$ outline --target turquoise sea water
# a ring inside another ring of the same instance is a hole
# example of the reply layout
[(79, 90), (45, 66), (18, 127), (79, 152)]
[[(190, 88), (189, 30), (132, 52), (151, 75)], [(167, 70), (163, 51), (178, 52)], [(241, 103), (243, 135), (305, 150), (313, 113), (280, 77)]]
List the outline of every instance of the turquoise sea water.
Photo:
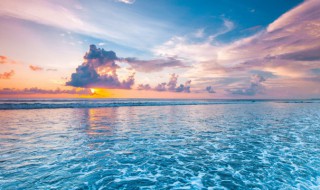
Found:
[(162, 100), (47, 100), (1, 100), (0, 108), (0, 189), (130, 189), (320, 189), (320, 102), (315, 100), (301, 101), (246, 101)]

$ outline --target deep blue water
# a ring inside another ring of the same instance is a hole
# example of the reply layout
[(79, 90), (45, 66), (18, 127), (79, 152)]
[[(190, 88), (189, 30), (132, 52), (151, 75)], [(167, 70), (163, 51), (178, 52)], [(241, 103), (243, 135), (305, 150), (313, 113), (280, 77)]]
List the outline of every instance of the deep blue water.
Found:
[[(42, 104), (53, 104), (53, 101), (27, 101), (21, 104), (41, 104), (43, 109), (18, 109), (13, 107), (0, 110), (0, 189), (127, 189), (320, 189), (320, 101), (228, 101), (216, 103), (204, 103), (184, 100), (185, 104), (175, 103), (157, 105), (157, 99), (151, 106), (137, 105), (106, 106), (78, 106), (82, 108), (69, 108), (49, 109)], [(0, 102), (0, 107), (21, 103), (13, 100)], [(66, 104), (62, 101), (55, 101), (55, 104)], [(81, 105), (97, 104), (90, 102)], [(103, 105), (108, 104), (100, 100)]]

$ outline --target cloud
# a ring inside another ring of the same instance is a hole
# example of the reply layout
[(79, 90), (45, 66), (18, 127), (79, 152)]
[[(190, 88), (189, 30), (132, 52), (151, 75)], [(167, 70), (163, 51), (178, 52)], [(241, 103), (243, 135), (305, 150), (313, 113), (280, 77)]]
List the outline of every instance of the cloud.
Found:
[(231, 89), (225, 90), (228, 92), (234, 95), (255, 96), (253, 95), (259, 94), (263, 94), (265, 90), (265, 88), (262, 84), (262, 83), (267, 80), (263, 77), (259, 75), (252, 75), (249, 87), (245, 88), (241, 88)]
[(33, 71), (41, 71), (44, 69), (42, 67), (31, 65), (29, 65), (29, 68)]
[(154, 90), (159, 91), (166, 91), (167, 90), (166, 87), (166, 83), (161, 83), (157, 85), (154, 89)]
[(139, 84), (137, 88), (137, 90), (151, 90), (152, 89), (150, 85), (148, 84)]
[(183, 84), (185, 85), (181, 84), (177, 87), (178, 75), (177, 75), (173, 73), (170, 78), (168, 84), (167, 82), (168, 90), (168, 91), (177, 92), (183, 92), (190, 93), (190, 88), (191, 80), (185, 82), (187, 83)]
[(6, 56), (0, 55), (0, 64), (14, 64), (18, 62), (15, 61), (10, 59)]
[(11, 88), (4, 88), (0, 90), (0, 94), (12, 95), (15, 94), (77, 94), (82, 95), (91, 94), (90, 90), (88, 89), (81, 89), (63, 90), (59, 88), (58, 88), (54, 90), (50, 90), (42, 89), (35, 87), (31, 88), (26, 88), (22, 90)]
[(171, 76), (168, 83), (167, 82), (168, 90), (171, 91), (175, 91), (176, 89), (178, 77), (178, 74), (177, 76), (174, 72), (172, 75), (171, 73)]
[(209, 93), (216, 93), (213, 88), (212, 86), (207, 86), (205, 90)]
[(0, 79), (11, 79), (11, 77), (15, 74), (14, 70), (10, 70), (12, 71), (2, 73), (1, 75), (0, 73)]
[(204, 28), (200, 28), (202, 29), (198, 29), (194, 34), (194, 37), (199, 38), (203, 38), (204, 36)]
[(283, 54), (278, 56), (277, 58), (282, 59), (292, 60), (299, 61), (320, 61), (320, 46), (318, 47), (305, 50), (301, 50), (293, 52)]
[(98, 48), (94, 45), (90, 45), (89, 53), (88, 51), (84, 57), (84, 61), (81, 65), (77, 67), (76, 72), (71, 75), (71, 80), (66, 83), (66, 85), (77, 87), (93, 88), (94, 87), (106, 88), (121, 89), (130, 89), (134, 83), (135, 79), (134, 78), (134, 72), (132, 75), (128, 76), (126, 80), (120, 81), (117, 74), (117, 69), (121, 67), (114, 62), (119, 60), (115, 52), (111, 51), (106, 51), (102, 48)]
[(232, 21), (225, 18), (223, 18), (223, 20), (224, 28), (216, 33), (212, 35), (209, 36), (209, 40), (212, 41), (219, 36), (220, 36), (229, 32), (233, 30), (235, 26), (233, 22)]
[(175, 89), (175, 92), (181, 92), (190, 93), (191, 91), (190, 90), (191, 86), (190, 88), (191, 82), (191, 80), (187, 80), (189, 81), (186, 81), (184, 85), (183, 84), (179, 84), (181, 85), (179, 86)]
[(1, 56), (0, 54), (0, 64), (6, 64), (7, 62), (7, 57), (5, 56)]
[(51, 69), (53, 68), (48, 69), (44, 69), (43, 67), (33, 65), (29, 65), (29, 68), (33, 71), (41, 71), (45, 70), (48, 71), (59, 71), (56, 69)]
[(132, 4), (136, 1), (134, 0), (116, 0), (119, 2), (127, 4)]
[(162, 59), (144, 60), (140, 60), (136, 58), (125, 58), (121, 59), (122, 62), (126, 62), (127, 63), (136, 70), (142, 72), (158, 72), (166, 68), (172, 67), (173, 68), (187, 68), (188, 66), (186, 65), (181, 61), (173, 57), (167, 57), (169, 58)]
[(314, 68), (316, 69), (312, 69), (309, 71), (313, 74), (320, 76), (320, 68)]
[(102, 42), (98, 43), (98, 46), (105, 46), (107, 44), (105, 42)]
[(256, 25), (258, 26), (252, 26), (254, 27), (247, 28), (243, 30), (240, 31), (242, 32), (256, 32), (262, 29), (262, 26), (260, 25)]
[[(30, 22), (60, 29), (106, 41), (115, 43), (129, 48), (141, 50), (142, 48), (146, 50), (152, 45), (159, 42), (159, 37), (166, 38), (172, 34), (171, 23), (158, 19), (150, 17), (147, 18), (140, 14), (138, 14), (133, 10), (123, 8), (122, 6), (111, 1), (97, 1), (94, 3), (87, 1), (59, 1), (59, 2), (50, 0), (46, 1), (36, 0), (29, 1), (13, 0), (1, 2), (0, 11), (0, 16), (12, 18)], [(134, 0), (122, 0), (123, 3), (132, 4)], [(108, 7), (108, 11), (106, 11), (101, 7)]]
[(186, 81), (185, 84), (180, 84), (177, 88), (178, 75), (177, 75), (174, 73), (170, 75), (169, 82), (167, 83), (164, 82), (157, 85), (154, 89), (156, 91), (164, 91), (177, 92), (181, 92), (190, 93), (191, 92), (190, 88), (191, 82), (191, 80)]
[[(196, 42), (192, 41), (185, 36), (182, 37), (178, 36), (172, 38), (163, 44), (153, 49), (153, 52), (158, 55), (174, 57), (178, 57), (191, 63), (194, 69), (186, 71), (186, 75), (196, 81), (196, 85), (208, 86), (209, 82), (199, 82), (200, 78), (211, 78), (215, 81), (215, 85), (227, 89), (238, 89), (233, 94), (249, 94), (253, 95), (262, 92), (262, 81), (258, 84), (252, 83), (246, 88), (240, 88), (247, 79), (248, 74), (261, 74), (261, 76), (272, 78), (267, 85), (268, 89), (268, 93), (272, 94), (271, 88), (276, 88), (280, 86), (284, 89), (288, 87), (288, 81), (305, 81), (304, 85), (314, 86), (318, 78), (310, 74), (310, 70), (319, 68), (320, 58), (320, 2), (316, 0), (303, 1), (304, 2), (291, 10), (285, 13), (268, 26), (260, 29), (254, 35), (224, 44), (215, 40), (215, 35), (212, 35), (205, 41)], [(235, 26), (226, 20), (225, 25), (226, 31), (231, 29)], [(232, 81), (225, 85), (224, 80), (232, 77)], [(296, 86), (302, 90), (303, 86)], [(308, 92), (303, 92), (307, 95)], [(257, 71), (256, 73), (251, 71)]]

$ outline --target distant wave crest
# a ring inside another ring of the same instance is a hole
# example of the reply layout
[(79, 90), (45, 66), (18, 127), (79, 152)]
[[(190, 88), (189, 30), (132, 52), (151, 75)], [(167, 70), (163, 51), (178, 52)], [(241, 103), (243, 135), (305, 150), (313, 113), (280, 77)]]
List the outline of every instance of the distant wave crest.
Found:
[(125, 99), (119, 100), (114, 99), (110, 100), (78, 100), (74, 99), (62, 100), (60, 99), (52, 100), (45, 99), (47, 100), (14, 100), (0, 100), (0, 110), (23, 109), (46, 109), (69, 108), (92, 108), (115, 107), (122, 107), (145, 106), (167, 106), (190, 105), (203, 105), (226, 104), (249, 104), (265, 102), (284, 103), (320, 103), (320, 100), (258, 100), (137, 100), (139, 99), (129, 100)]

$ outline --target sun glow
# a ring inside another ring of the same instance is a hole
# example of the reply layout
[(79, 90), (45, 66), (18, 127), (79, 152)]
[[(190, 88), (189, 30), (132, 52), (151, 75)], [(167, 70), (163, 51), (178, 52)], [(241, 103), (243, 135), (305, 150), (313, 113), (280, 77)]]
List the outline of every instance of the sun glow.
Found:
[(110, 91), (106, 89), (94, 88), (90, 88), (90, 92), (92, 93), (85, 95), (81, 95), (82, 98), (108, 98), (112, 96), (112, 95), (111, 91)]

